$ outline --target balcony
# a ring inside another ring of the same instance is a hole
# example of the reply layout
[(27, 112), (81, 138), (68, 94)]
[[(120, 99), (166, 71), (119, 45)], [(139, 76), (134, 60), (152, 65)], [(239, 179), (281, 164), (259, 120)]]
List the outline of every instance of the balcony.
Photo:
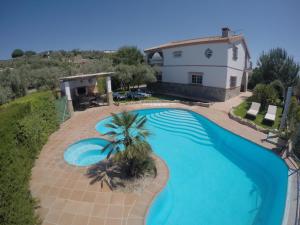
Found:
[(149, 56), (149, 61), (148, 59), (149, 64), (155, 66), (153, 65), (162, 66), (163, 64), (163, 60), (162, 53), (156, 52), (154, 54)]
[(158, 59), (152, 59), (154, 58), (150, 59), (149, 60), (149, 64), (152, 65), (157, 65), (162, 66), (163, 64), (163, 59), (162, 58)]

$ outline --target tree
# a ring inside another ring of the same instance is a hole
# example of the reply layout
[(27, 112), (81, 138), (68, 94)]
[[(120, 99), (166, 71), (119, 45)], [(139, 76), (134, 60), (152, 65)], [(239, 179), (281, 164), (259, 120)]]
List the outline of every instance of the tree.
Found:
[(102, 152), (108, 151), (107, 158), (108, 160), (114, 153), (113, 160), (115, 163), (120, 165), (122, 171), (125, 171), (128, 177), (138, 177), (143, 175), (148, 172), (154, 172), (156, 175), (156, 170), (154, 161), (150, 154), (152, 150), (151, 146), (147, 143), (146, 138), (150, 135), (149, 131), (145, 127), (145, 125), (147, 120), (145, 116), (141, 116), (137, 113), (132, 113), (125, 111), (120, 114), (112, 114), (112, 121), (105, 126), (111, 130), (103, 135), (108, 135), (112, 140), (109, 144), (102, 149)]
[(266, 110), (268, 105), (273, 104), (273, 105), (276, 104), (276, 101), (278, 97), (276, 90), (270, 85), (260, 84), (258, 84), (254, 89), (253, 94), (251, 98), (251, 101), (253, 101), (261, 103), (261, 106), (262, 110)]
[(11, 57), (14, 58), (15, 58), (23, 56), (24, 54), (23, 50), (19, 49), (16, 49), (12, 52)]
[(300, 107), (295, 96), (294, 95), (291, 99), (291, 101), (289, 107), (289, 112), (287, 116), (287, 124), (289, 132), (292, 134), (295, 132), (297, 127), (299, 127), (300, 121)]
[(97, 79), (97, 89), (99, 94), (102, 95), (106, 93), (106, 79), (103, 77), (101, 77)]
[(116, 65), (120, 64), (135, 65), (142, 63), (144, 58), (143, 55), (137, 47), (125, 46), (118, 50), (114, 57), (114, 64)]
[(116, 75), (117, 75), (115, 79), (117, 79), (120, 84), (120, 86), (123, 90), (125, 87), (128, 91), (130, 87), (130, 85), (132, 82), (132, 76), (134, 68), (135, 67), (131, 65), (121, 64), (116, 67)]
[(155, 70), (149, 66), (145, 64), (139, 64), (133, 67), (133, 69), (132, 74), (133, 72), (132, 79), (132, 83), (133, 85), (137, 85), (138, 87), (142, 84), (144, 84), (151, 83), (156, 81), (155, 72)]
[(34, 51), (28, 50), (30, 51), (25, 51), (24, 55), (28, 57), (35, 55), (36, 55), (36, 52)]
[(106, 158), (110, 158), (111, 154), (115, 153), (120, 151), (120, 146), (123, 145), (125, 149), (130, 145), (137, 141), (143, 141), (150, 135), (149, 131), (145, 128), (145, 124), (147, 120), (145, 116), (139, 117), (139, 113), (132, 113), (125, 111), (120, 114), (112, 114), (112, 121), (105, 126), (111, 130), (104, 134), (110, 137), (113, 141), (106, 146), (102, 151), (106, 151), (106, 149), (109, 149), (109, 152)]
[(253, 88), (256, 84), (261, 83), (268, 84), (275, 80), (280, 80), (283, 84), (285, 88), (296, 85), (298, 80), (298, 74), (300, 70), (300, 66), (294, 61), (293, 57), (289, 56), (285, 50), (281, 48), (275, 48), (277, 49), (272, 49), (267, 53), (262, 53), (257, 63), (258, 67), (254, 70), (249, 82), (249, 86)]
[(275, 80), (271, 82), (270, 85), (276, 90), (277, 94), (280, 99), (283, 99), (285, 95), (285, 89), (283, 83), (279, 80)]

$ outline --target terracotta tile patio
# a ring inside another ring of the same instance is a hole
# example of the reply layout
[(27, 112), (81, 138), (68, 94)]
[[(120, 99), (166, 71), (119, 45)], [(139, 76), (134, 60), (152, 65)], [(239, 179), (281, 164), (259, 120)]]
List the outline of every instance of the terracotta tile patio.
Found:
[(63, 153), (67, 146), (83, 138), (96, 137), (101, 136), (95, 131), (95, 126), (97, 122), (107, 116), (112, 112), (120, 112), (123, 110), (131, 110), (143, 108), (164, 107), (172, 107), (189, 109), (199, 113), (214, 121), (225, 128), (268, 148), (275, 147), (265, 142), (261, 142), (265, 135), (230, 119), (227, 114), (231, 107), (240, 103), (247, 94), (245, 94), (230, 100), (225, 103), (216, 103), (211, 108), (207, 108), (196, 106), (188, 106), (181, 104), (166, 103), (103, 107), (89, 109), (83, 112), (76, 112), (72, 118), (64, 123), (58, 131), (51, 135), (47, 143), (43, 148), (32, 171), (31, 188), (32, 194), (40, 200), (40, 207), (38, 212), (43, 221), (43, 225), (142, 225), (149, 207), (156, 194), (163, 188), (168, 178), (168, 169), (164, 162), (160, 159), (156, 158), (158, 170), (158, 175), (150, 185), (146, 186), (143, 190), (130, 193), (116, 192), (112, 192), (105, 186), (101, 189), (100, 185), (96, 183), (92, 185), (89, 184), (90, 180), (85, 176), (86, 168), (72, 166), (67, 164), (63, 158)]

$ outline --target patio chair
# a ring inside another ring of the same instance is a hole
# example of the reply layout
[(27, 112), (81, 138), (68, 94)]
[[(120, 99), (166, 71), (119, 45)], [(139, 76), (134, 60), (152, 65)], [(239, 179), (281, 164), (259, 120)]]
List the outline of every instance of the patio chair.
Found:
[(276, 117), (277, 107), (278, 106), (270, 105), (268, 106), (268, 110), (264, 118), (266, 120), (268, 120), (274, 122)]
[(247, 112), (247, 116), (248, 115), (255, 117), (256, 117), (259, 111), (261, 104), (256, 102), (252, 102), (251, 105), (251, 106)]

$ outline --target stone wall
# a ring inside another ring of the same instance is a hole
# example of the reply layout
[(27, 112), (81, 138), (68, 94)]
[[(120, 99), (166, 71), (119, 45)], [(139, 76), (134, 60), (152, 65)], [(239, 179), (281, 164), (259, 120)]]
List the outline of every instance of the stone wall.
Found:
[(148, 85), (148, 88), (152, 91), (156, 93), (170, 95), (175, 96), (201, 101), (224, 101), (228, 99), (238, 95), (240, 92), (240, 87), (237, 87), (233, 89), (228, 89), (213, 87), (204, 86), (200, 85), (175, 83), (161, 82), (156, 82), (158, 83), (153, 83)]

